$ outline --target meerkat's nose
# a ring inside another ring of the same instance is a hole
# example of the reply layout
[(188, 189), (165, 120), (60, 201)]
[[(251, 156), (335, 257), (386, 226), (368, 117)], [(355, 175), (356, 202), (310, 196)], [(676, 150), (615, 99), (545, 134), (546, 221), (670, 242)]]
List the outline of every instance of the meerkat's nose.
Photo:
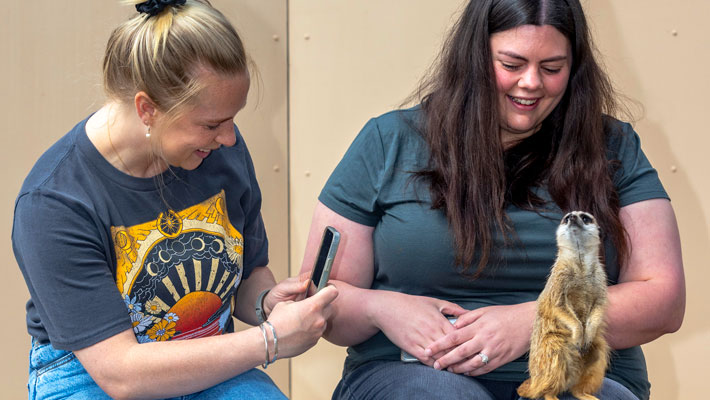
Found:
[(570, 213), (567, 217), (566, 220), (567, 220), (566, 223), (570, 225), (580, 225), (580, 220), (578, 215)]

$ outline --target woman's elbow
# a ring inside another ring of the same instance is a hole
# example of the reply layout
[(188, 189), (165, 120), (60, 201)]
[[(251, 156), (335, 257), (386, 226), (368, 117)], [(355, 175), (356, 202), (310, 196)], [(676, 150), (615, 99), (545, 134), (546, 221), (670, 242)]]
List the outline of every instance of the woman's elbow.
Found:
[(135, 399), (145, 397), (138, 391), (145, 387), (136, 383), (136, 376), (131, 374), (132, 368), (127, 367), (125, 363), (114, 359), (114, 362), (88, 363), (84, 366), (95, 383), (112, 399), (122, 400)]
[(685, 294), (683, 293), (676, 301), (669, 313), (669, 316), (666, 320), (665, 329), (665, 333), (672, 333), (676, 332), (681, 328), (684, 318), (686, 301), (685, 300)]
[(682, 272), (682, 267), (678, 267), (676, 273), (664, 277), (664, 279), (656, 279), (649, 282), (654, 284), (652, 291), (655, 295), (653, 312), (656, 317), (658, 332), (662, 335), (677, 332), (681, 327), (684, 319), (686, 304), (686, 291), (684, 275)]
[(130, 400), (139, 398), (139, 394), (135, 392), (136, 387), (135, 383), (133, 384), (126, 379), (118, 377), (97, 377), (93, 378), (97, 384), (111, 399), (120, 400)]

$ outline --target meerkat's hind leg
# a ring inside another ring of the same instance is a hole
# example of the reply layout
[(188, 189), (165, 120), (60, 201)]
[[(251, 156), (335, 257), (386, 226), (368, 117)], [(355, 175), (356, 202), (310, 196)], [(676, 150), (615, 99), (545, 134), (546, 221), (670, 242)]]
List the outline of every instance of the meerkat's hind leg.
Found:
[(596, 393), (601, 389), (609, 359), (609, 348), (601, 333), (594, 338), (590, 347), (583, 357), (584, 367), (581, 375), (577, 383), (573, 385), (570, 391), (574, 396), (581, 400), (599, 400), (591, 393)]

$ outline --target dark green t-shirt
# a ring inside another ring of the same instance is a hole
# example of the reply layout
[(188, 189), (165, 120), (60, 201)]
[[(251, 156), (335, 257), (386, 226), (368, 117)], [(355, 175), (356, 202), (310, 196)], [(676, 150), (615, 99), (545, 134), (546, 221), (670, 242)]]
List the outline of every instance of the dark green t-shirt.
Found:
[[(502, 262), (474, 281), (463, 277), (455, 269), (452, 239), (446, 218), (442, 210), (432, 210), (428, 186), (412, 178), (411, 172), (425, 168), (429, 159), (427, 145), (415, 128), (422, 111), (418, 108), (394, 111), (369, 121), (357, 137), (329, 179), (319, 197), (322, 203), (340, 215), (355, 222), (374, 227), (374, 279), (371, 288), (433, 297), (453, 302), (469, 310), (492, 305), (509, 305), (535, 300), (543, 288), (557, 252), (555, 231), (563, 214), (554, 204), (541, 214), (512, 207), (506, 210), (515, 230), (515, 246), (505, 246), (501, 235), (496, 236), (494, 246), (502, 257)], [(641, 150), (638, 136), (628, 124), (615, 121), (611, 126), (618, 134), (609, 136), (608, 154), (622, 163), (614, 178), (614, 183), (619, 194), (621, 206), (653, 198), (668, 198), (656, 173)], [(649, 385), (643, 352), (638, 347), (613, 352), (607, 376), (623, 384), (641, 399), (649, 398)], [(364, 342), (349, 348), (344, 374), (370, 360), (399, 360), (400, 350), (380, 332)], [(523, 357), (498, 368), (481, 378), (511, 381), (522, 381), (527, 378), (527, 359)], [(617, 282), (619, 272), (614, 250), (606, 244), (607, 272), (611, 285)], [(549, 194), (543, 189), (538, 191), (539, 197), (549, 199)]]

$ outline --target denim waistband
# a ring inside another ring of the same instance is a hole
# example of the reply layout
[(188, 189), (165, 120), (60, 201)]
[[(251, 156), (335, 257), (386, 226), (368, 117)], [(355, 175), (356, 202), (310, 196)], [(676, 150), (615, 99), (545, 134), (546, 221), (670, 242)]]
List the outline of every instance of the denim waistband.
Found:
[(43, 344), (39, 343), (35, 338), (32, 338), (32, 345), (30, 353), (29, 365), (30, 369), (40, 369), (50, 364), (71, 353), (70, 351), (56, 349), (49, 343)]

